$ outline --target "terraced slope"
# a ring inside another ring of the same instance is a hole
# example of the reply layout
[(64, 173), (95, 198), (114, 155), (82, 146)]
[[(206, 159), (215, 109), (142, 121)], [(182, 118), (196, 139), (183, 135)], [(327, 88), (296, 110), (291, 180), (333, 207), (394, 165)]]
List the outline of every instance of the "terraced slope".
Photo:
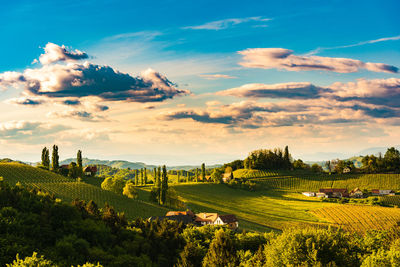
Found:
[(147, 218), (151, 216), (158, 216), (165, 215), (167, 209), (151, 203), (141, 200), (135, 200), (129, 199), (121, 195), (118, 195), (112, 192), (103, 190), (98, 186), (81, 182), (44, 170), (26, 165), (15, 163), (0, 163), (0, 174), (8, 183), (13, 184), (19, 182), (22, 184), (40, 188), (52, 193), (57, 197), (64, 201), (69, 202), (77, 198), (88, 201), (93, 199), (101, 208), (107, 202), (117, 210), (125, 213), (128, 218), (133, 219), (139, 217)]

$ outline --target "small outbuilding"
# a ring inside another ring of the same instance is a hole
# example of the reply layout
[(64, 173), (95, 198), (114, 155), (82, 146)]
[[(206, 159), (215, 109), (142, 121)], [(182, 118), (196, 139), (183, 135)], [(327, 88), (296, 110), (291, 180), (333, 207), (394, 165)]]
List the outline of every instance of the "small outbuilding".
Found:
[(350, 193), (350, 197), (357, 198), (361, 198), (363, 197), (363, 193), (362, 190), (358, 189), (360, 188), (357, 188), (353, 189)]

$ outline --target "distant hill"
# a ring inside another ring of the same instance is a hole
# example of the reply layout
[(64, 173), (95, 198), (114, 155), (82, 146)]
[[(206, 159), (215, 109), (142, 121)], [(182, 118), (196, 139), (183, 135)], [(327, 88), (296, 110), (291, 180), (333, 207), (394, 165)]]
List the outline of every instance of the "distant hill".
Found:
[[(124, 169), (128, 168), (133, 169), (139, 169), (143, 168), (152, 169), (159, 166), (153, 165), (148, 165), (144, 163), (140, 162), (133, 162), (122, 160), (112, 160), (114, 161), (107, 160), (91, 159), (87, 158), (83, 158), (83, 165), (106, 165), (115, 168)], [(199, 165), (184, 165), (180, 166), (167, 166), (168, 171), (169, 170), (189, 170), (202, 167)], [(60, 162), (60, 165), (72, 163), (70, 162), (76, 162), (76, 158), (70, 158)], [(223, 166), (220, 164), (214, 164), (216, 165), (205, 166), (208, 168), (213, 168)]]

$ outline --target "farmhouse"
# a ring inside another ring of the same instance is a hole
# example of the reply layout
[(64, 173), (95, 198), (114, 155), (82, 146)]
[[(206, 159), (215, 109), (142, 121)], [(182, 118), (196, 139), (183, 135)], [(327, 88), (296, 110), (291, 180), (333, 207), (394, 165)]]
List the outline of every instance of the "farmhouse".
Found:
[(350, 197), (357, 198), (362, 198), (363, 196), (363, 192), (358, 188), (353, 189), (350, 193)]
[(372, 189), (371, 192), (372, 195), (395, 195), (395, 192), (393, 190), (387, 189)]
[(97, 172), (97, 166), (88, 166), (84, 168), (84, 174), (87, 176), (94, 176)]
[(235, 215), (220, 215), (217, 213), (198, 213), (200, 214), (196, 214), (195, 222), (202, 226), (207, 225), (227, 225), (229, 228), (234, 229), (238, 228), (238, 221)]
[(171, 220), (179, 222), (181, 222), (186, 225), (188, 224), (192, 224), (194, 223), (193, 216), (187, 215), (173, 215), (169, 216), (153, 216), (148, 219), (148, 221), (163, 220)]
[(318, 192), (317, 194), (316, 192), (316, 197), (320, 198), (324, 198), (329, 197), (324, 193), (322, 193)]
[(302, 194), (309, 197), (313, 197), (317, 195), (316, 194), (315, 192), (303, 192)]
[(319, 189), (319, 193), (324, 193), (328, 196), (327, 197), (339, 198), (344, 197), (348, 197), (349, 195), (347, 189), (334, 188), (329, 188), (325, 189)]

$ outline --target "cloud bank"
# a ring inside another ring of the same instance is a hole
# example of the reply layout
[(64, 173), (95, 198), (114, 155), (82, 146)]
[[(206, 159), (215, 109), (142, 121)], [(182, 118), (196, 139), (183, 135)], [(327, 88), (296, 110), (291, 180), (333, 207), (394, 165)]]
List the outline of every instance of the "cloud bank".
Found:
[[(71, 107), (81, 105), (85, 98), (95, 97), (101, 101), (113, 101), (136, 102), (144, 103), (147, 102), (158, 102), (170, 99), (176, 96), (188, 94), (189, 90), (177, 89), (176, 85), (163, 75), (151, 69), (144, 71), (138, 76), (134, 77), (129, 74), (120, 72), (109, 66), (103, 66), (94, 64), (87, 62), (80, 63), (79, 60), (88, 58), (87, 54), (79, 50), (69, 51), (64, 46), (48, 43), (44, 49), (45, 53), (40, 56), (39, 59), (42, 66), (38, 68), (28, 68), (21, 72), (8, 72), (0, 73), (0, 88), (6, 89), (11, 87), (23, 89), (23, 97), (9, 100), (8, 102), (22, 105), (37, 106), (51, 101), (63, 104)], [(84, 117), (85, 113), (80, 113), (77, 110), (74, 114), (78, 117)], [(104, 106), (97, 111), (104, 111), (109, 108)]]
[[(189, 119), (202, 123), (222, 124), (228, 127), (249, 128), (274, 127), (313, 124), (317, 125), (350, 123), (355, 124), (360, 123), (377, 122), (396, 125), (400, 123), (400, 79), (392, 78), (370, 80), (360, 79), (355, 82), (343, 83), (335, 83), (327, 87), (317, 86), (307, 82), (299, 83), (264, 84), (246, 84), (240, 87), (217, 92), (216, 95), (253, 99), (227, 105), (217, 104), (209, 105), (204, 109), (181, 109), (161, 114), (162, 118), (166, 120)], [(282, 101), (272, 103), (258, 102), (257, 101), (272, 99), (281, 99)]]
[(282, 69), (290, 71), (305, 71), (316, 70), (329, 71), (341, 73), (349, 73), (356, 72), (362, 69), (364, 69), (375, 72), (398, 73), (398, 69), (397, 67), (381, 63), (377, 63), (363, 62), (359, 60), (344, 58), (339, 58), (315, 56), (300, 56), (294, 55), (292, 50), (281, 48), (256, 48), (252, 49), (248, 49), (237, 52), (243, 56), (243, 61), (238, 64), (248, 68), (278, 69)]

